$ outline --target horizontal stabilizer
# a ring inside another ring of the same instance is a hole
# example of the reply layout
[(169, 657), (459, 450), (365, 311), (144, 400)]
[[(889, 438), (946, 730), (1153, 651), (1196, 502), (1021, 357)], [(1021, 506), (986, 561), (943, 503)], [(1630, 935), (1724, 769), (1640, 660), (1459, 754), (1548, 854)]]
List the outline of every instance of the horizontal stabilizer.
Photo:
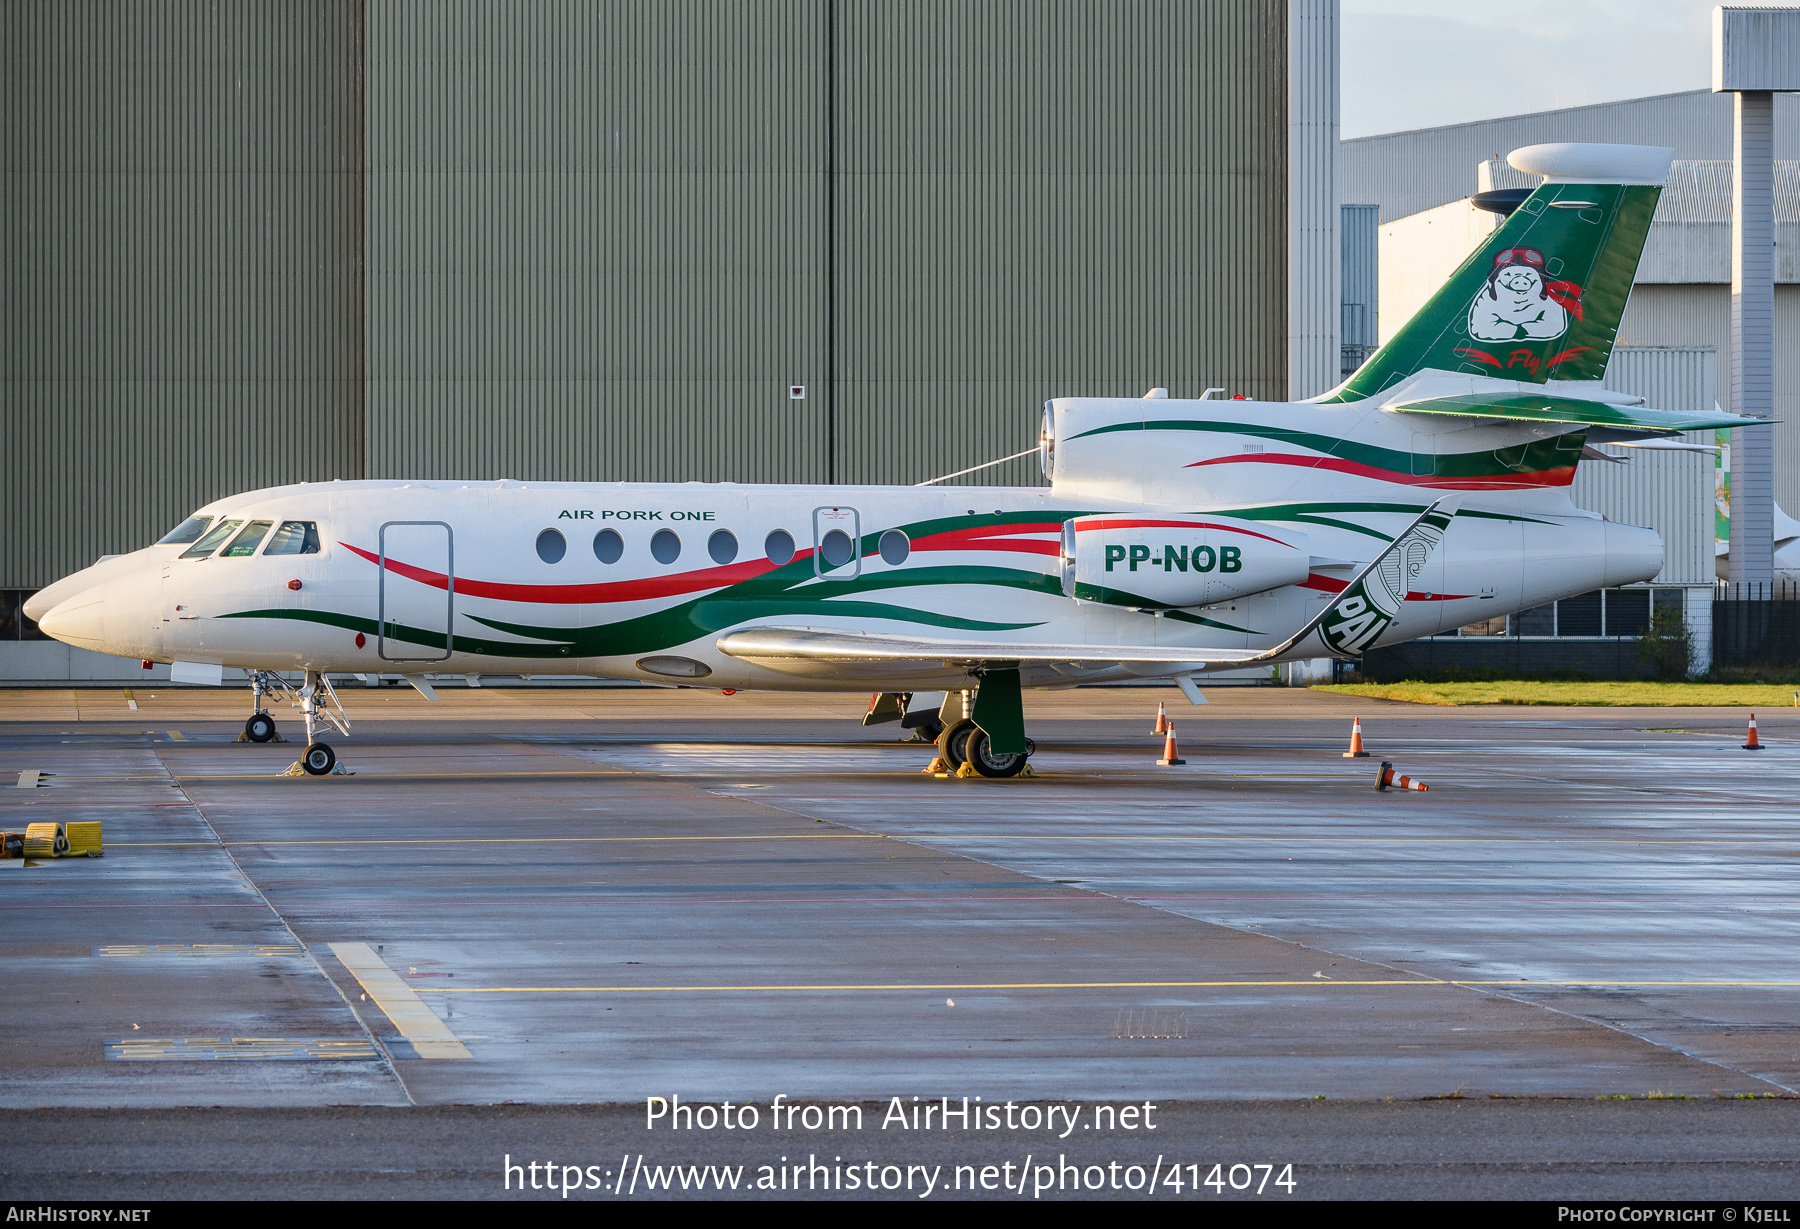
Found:
[(1775, 420), (1712, 412), (1693, 413), (1661, 410), (1537, 394), (1512, 394), (1496, 396), (1473, 394), (1441, 397), (1393, 404), (1387, 408), (1404, 413), (1447, 415), (1518, 421), (1582, 424), (1654, 431), (1683, 431), (1763, 425)]

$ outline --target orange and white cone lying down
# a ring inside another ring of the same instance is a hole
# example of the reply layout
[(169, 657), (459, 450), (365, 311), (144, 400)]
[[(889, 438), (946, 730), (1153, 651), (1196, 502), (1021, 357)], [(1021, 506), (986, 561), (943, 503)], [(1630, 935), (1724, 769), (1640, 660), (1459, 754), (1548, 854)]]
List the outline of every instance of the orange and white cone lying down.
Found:
[(1381, 761), (1376, 788), (1379, 793), (1391, 787), (1425, 792), (1428, 788), (1425, 783), (1409, 777), (1397, 774), (1393, 770), (1391, 762)]
[(1165, 703), (1159, 702), (1158, 711), (1152, 733), (1163, 734), (1167, 732), (1168, 725)]
[(1166, 722), (1165, 743), (1163, 757), (1157, 761), (1158, 766), (1179, 766), (1184, 765), (1186, 761), (1179, 757), (1174, 726), (1172, 722)]
[(1744, 750), (1759, 750), (1764, 749), (1759, 740), (1756, 721), (1754, 714), (1750, 714), (1746, 744), (1742, 745)]
[(1359, 718), (1354, 718), (1349, 749), (1342, 754), (1342, 758), (1366, 758), (1370, 755), (1364, 748)]

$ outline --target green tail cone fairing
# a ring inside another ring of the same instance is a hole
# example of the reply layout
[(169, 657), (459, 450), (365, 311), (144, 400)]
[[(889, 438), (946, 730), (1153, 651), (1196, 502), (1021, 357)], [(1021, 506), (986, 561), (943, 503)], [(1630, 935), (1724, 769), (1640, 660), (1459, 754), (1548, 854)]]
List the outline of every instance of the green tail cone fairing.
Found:
[(1369, 398), (1422, 370), (1430, 369), (1531, 383), (1557, 380), (1598, 382), (1603, 378), (1661, 191), (1659, 185), (1643, 183), (1570, 182), (1559, 174), (1533, 191), (1411, 320), (1326, 402)]

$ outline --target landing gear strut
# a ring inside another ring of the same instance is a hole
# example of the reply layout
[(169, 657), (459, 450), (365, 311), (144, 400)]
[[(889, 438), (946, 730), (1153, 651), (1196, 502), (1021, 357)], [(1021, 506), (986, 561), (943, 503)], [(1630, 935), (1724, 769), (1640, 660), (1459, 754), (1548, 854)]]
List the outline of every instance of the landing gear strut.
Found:
[(244, 727), (243, 741), (261, 744), (281, 740), (274, 718), (265, 710), (264, 696), (293, 695), (292, 686), (276, 673), (258, 670), (248, 670), (253, 700), (253, 712)]
[(329, 775), (337, 763), (336, 754), (330, 746), (318, 740), (317, 736), (321, 727), (329, 725), (347, 736), (349, 724), (341, 704), (328, 679), (319, 671), (308, 670), (297, 694), (298, 702), (303, 714), (308, 744), (301, 758), (302, 769), (309, 775)]

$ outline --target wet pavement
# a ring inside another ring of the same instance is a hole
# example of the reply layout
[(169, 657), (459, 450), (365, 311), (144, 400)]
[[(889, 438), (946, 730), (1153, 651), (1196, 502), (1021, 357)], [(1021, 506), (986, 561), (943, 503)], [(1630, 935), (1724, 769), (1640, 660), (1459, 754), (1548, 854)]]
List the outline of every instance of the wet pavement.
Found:
[[(0, 869), (5, 1031), (32, 1053), (0, 1071), (0, 1103), (9, 1107), (410, 1105), (804, 1098), (971, 1097), (1087, 1100), (1792, 1095), (1800, 1086), (1796, 860), (1800, 855), (1800, 715), (1758, 713), (1766, 751), (1744, 753), (1740, 709), (1427, 708), (1276, 689), (1214, 688), (1200, 710), (1159, 689), (1088, 689), (1027, 698), (1037, 780), (943, 780), (920, 774), (931, 752), (857, 723), (859, 697), (722, 695), (700, 691), (520, 689), (344, 692), (354, 737), (333, 741), (354, 777), (282, 778), (299, 746), (237, 744), (244, 692), (112, 692), (0, 692), (0, 828), (45, 820), (102, 820), (107, 856)], [(1172, 700), (1187, 766), (1157, 768), (1156, 700)], [(1375, 792), (1379, 759), (1430, 784), (1427, 793)], [(1375, 759), (1340, 757), (1356, 714)]]

